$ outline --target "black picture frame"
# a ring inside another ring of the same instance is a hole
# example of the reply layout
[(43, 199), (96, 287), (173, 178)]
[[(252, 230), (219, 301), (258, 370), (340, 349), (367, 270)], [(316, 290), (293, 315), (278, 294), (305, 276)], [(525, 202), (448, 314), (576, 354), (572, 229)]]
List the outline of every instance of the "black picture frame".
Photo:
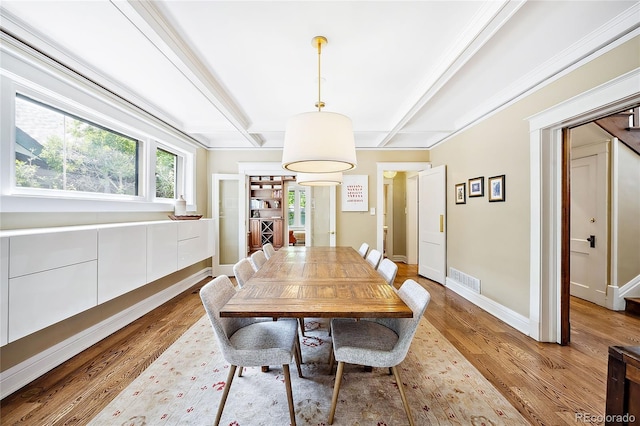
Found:
[(466, 202), (466, 183), (459, 183), (455, 185), (455, 191), (454, 196), (456, 205), (457, 204), (465, 204)]
[(484, 197), (484, 177), (477, 177), (468, 180), (469, 188), (469, 197)]
[(488, 188), (489, 192), (488, 196), (489, 202), (504, 202), (506, 198), (505, 197), (505, 175), (499, 175), (488, 178)]

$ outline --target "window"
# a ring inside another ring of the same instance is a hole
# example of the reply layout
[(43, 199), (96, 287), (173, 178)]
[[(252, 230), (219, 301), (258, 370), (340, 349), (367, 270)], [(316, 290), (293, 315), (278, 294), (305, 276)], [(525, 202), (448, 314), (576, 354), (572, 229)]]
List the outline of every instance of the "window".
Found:
[(178, 156), (163, 149), (157, 148), (156, 151), (156, 170), (155, 174), (156, 182), (155, 186), (157, 198), (167, 198), (172, 199), (176, 198), (176, 181), (178, 160)]
[(57, 63), (15, 40), (9, 53), (5, 44), (0, 45), (0, 54), (12, 59), (0, 62), (0, 212), (159, 212), (174, 211), (174, 199), (183, 194), (190, 210), (196, 210), (196, 161), (201, 143), (131, 103), (117, 96), (61, 64)]
[(139, 142), (133, 139), (53, 107), (17, 93), (15, 101), (15, 185), (19, 187), (136, 196), (139, 191)]
[(290, 186), (288, 190), (288, 221), (289, 227), (299, 227), (301, 228), (305, 226), (306, 202), (306, 193), (304, 188), (299, 186)]

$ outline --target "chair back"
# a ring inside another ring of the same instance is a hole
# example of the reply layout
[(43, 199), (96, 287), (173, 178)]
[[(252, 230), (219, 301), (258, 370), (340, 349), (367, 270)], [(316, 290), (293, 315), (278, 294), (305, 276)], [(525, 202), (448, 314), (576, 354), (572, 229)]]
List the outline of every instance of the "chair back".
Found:
[(267, 259), (263, 251), (262, 250), (258, 250), (251, 255), (250, 258), (251, 265), (253, 266), (254, 271), (257, 271), (266, 263)]
[(369, 250), (369, 245), (366, 243), (362, 243), (362, 244), (358, 250), (359, 254), (364, 258), (366, 258), (366, 256)]
[(253, 267), (250, 262), (247, 258), (243, 258), (233, 266), (233, 272), (239, 287), (242, 288), (247, 281), (252, 277), (255, 272)]
[(275, 253), (276, 252), (274, 247), (273, 247), (272, 243), (267, 243), (262, 246), (262, 249), (266, 257), (266, 259), (270, 259)]
[(224, 358), (228, 362), (233, 362), (235, 349), (229, 339), (236, 331), (249, 325), (261, 321), (255, 318), (221, 318), (219, 314), (221, 309), (233, 296), (237, 292), (231, 281), (226, 275), (220, 275), (202, 287), (199, 293)]
[(382, 253), (379, 251), (375, 249), (371, 249), (366, 257), (366, 261), (375, 269), (377, 269), (379, 264), (382, 257)]
[(413, 279), (407, 279), (402, 285), (398, 291), (399, 296), (409, 307), (413, 312), (413, 318), (402, 318), (376, 319), (376, 321), (395, 331), (398, 336), (398, 340), (392, 352), (398, 364), (406, 357), (413, 338), (417, 330), (419, 323), (423, 316), (430, 301), (430, 293)]
[(396, 263), (385, 257), (380, 263), (377, 269), (378, 273), (385, 279), (390, 286), (394, 287), (394, 281), (398, 271), (398, 267)]

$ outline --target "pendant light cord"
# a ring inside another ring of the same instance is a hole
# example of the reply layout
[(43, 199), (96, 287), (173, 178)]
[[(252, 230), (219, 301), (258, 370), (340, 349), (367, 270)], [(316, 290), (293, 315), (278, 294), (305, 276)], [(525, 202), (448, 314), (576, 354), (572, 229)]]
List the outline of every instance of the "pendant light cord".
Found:
[(323, 105), (321, 99), (321, 57), (322, 43), (320, 39), (319, 38), (317, 42), (318, 58), (318, 104), (317, 102), (318, 111), (321, 111)]

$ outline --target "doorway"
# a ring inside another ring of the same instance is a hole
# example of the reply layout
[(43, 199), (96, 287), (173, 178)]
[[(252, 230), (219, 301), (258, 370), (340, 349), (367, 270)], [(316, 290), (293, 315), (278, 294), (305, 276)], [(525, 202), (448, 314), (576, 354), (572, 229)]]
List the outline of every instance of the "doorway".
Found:
[[(376, 207), (377, 212), (376, 237), (376, 249), (383, 253), (385, 249), (385, 219), (384, 215), (385, 209), (385, 179), (384, 172), (398, 172), (394, 179), (395, 181), (402, 172), (403, 178), (403, 185), (397, 186), (394, 182), (393, 197), (397, 199), (402, 199), (405, 207), (401, 208), (394, 216), (402, 216), (405, 223), (406, 230), (402, 231), (404, 235), (400, 239), (403, 243), (404, 250), (401, 261), (409, 262), (412, 257), (417, 264), (417, 243), (416, 236), (418, 227), (417, 220), (417, 185), (416, 181), (418, 172), (430, 168), (430, 164), (426, 162), (377, 162), (376, 185), (376, 196), (377, 200)], [(409, 206), (415, 206), (416, 212), (409, 212)], [(394, 230), (387, 228), (387, 232), (393, 234)], [(387, 223), (387, 226), (392, 227), (394, 223)]]
[(563, 130), (579, 125), (630, 107), (640, 102), (640, 94), (637, 90), (637, 80), (640, 76), (640, 70), (634, 70), (529, 118), (531, 151), (531, 190), (530, 287), (529, 334), (534, 340), (565, 344), (569, 342), (568, 302), (569, 298), (569, 278), (568, 241), (568, 222), (565, 210), (569, 206), (562, 201), (568, 199), (568, 160), (568, 152), (563, 141)]

